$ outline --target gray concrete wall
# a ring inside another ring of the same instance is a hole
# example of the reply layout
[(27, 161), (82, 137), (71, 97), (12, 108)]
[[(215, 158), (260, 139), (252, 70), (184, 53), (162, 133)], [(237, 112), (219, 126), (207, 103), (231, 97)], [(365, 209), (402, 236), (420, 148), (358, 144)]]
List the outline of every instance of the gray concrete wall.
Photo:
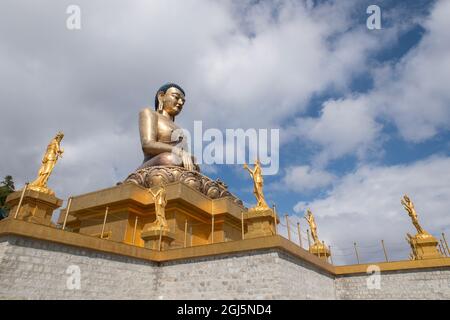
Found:
[[(13, 236), (9, 236), (0, 239), (0, 277), (0, 299), (150, 299), (154, 298), (155, 286), (155, 265), (146, 261), (71, 247), (48, 242)], [(67, 274), (67, 268), (72, 265), (79, 266), (81, 274), (81, 290), (69, 290), (66, 285), (71, 274)]]
[(313, 267), (307, 263), (299, 259), (281, 253), (279, 258), (279, 264), (280, 268), (279, 273), (279, 277), (283, 294), (283, 299), (324, 299), (328, 300), (332, 299), (336, 299), (334, 284), (334, 277), (317, 268)]
[(334, 284), (333, 277), (321, 273), (317, 268), (285, 254), (277, 250), (242, 253), (226, 257), (222, 256), (191, 260), (177, 261), (162, 264), (162, 274), (159, 285), (159, 292), (164, 298), (173, 299), (284, 299), (335, 299)]
[[(336, 294), (338, 299), (430, 299), (450, 299), (450, 268), (435, 268), (429, 269), (403, 271), (396, 271), (382, 272), (379, 276), (379, 286), (375, 286), (374, 278), (369, 278), (374, 276), (362, 275), (355, 275), (340, 277), (335, 280)], [(367, 285), (368, 278), (370, 285)]]
[[(304, 261), (277, 249), (265, 250), (226, 255), (175, 261), (157, 264), (148, 261), (111, 254), (17, 236), (3, 236), (0, 240), (0, 299), (337, 299), (450, 299), (450, 268), (439, 268), (405, 271), (383, 272), (380, 277), (380, 289), (369, 289), (367, 285), (368, 275), (341, 276), (335, 278)], [(68, 290), (67, 281), (72, 275), (67, 273), (68, 267), (72, 265), (79, 266), (81, 279), (81, 289)]]
[[(108, 299), (287, 299), (321, 298), (335, 299), (333, 278), (319, 272), (316, 268), (276, 250), (270, 250), (242, 253), (224, 256), (216, 256), (163, 263), (159, 265), (141, 260), (109, 254), (15, 236), (8, 236), (0, 239), (0, 298), (5, 299)], [(80, 290), (68, 290), (67, 281), (71, 275), (66, 273), (71, 264), (80, 267), (81, 285)]]

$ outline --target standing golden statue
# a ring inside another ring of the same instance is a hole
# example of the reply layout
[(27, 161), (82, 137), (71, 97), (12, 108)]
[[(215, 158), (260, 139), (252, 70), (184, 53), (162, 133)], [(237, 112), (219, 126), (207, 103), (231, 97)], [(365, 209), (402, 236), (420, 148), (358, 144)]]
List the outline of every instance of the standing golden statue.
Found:
[(262, 173), (260, 162), (257, 158), (254, 166), (254, 170), (250, 169), (246, 163), (244, 163), (244, 169), (245, 169), (249, 172), (251, 177), (252, 177), (254, 185), (254, 190), (253, 192), (256, 198), (257, 202), (256, 209), (265, 210), (269, 207), (266, 202), (263, 193), (263, 182), (264, 184)]
[(313, 239), (314, 244), (320, 243), (319, 242), (319, 240), (317, 232), (317, 226), (313, 215), (309, 208), (308, 210), (307, 208), (307, 214), (305, 215), (305, 219), (306, 219), (308, 223), (310, 228), (311, 236)]
[(327, 248), (323, 242), (319, 240), (318, 236), (317, 227), (313, 214), (310, 209), (307, 209), (307, 212), (304, 218), (306, 219), (309, 225), (310, 229), (311, 236), (313, 240), (313, 244), (310, 244), (309, 251), (311, 253), (325, 260), (328, 260), (328, 258), (331, 254), (329, 249)]
[(65, 135), (61, 132), (58, 132), (54, 138), (50, 142), (47, 147), (46, 152), (42, 160), (42, 164), (40, 168), (38, 173), (38, 177), (34, 181), (30, 183), (28, 187), (29, 189), (53, 195), (54, 193), (47, 185), (48, 180), (54, 168), (59, 157), (62, 157), (64, 150), (60, 146), (61, 141)]
[(413, 225), (414, 225), (417, 231), (418, 235), (428, 235), (428, 233), (421, 227), (419, 223), (417, 214), (415, 210), (414, 205), (410, 198), (406, 195), (404, 195), (402, 201), (401, 199), (401, 203), (406, 211), (407, 211), (409, 216), (411, 217)]
[(277, 235), (276, 225), (280, 222), (274, 209), (270, 208), (267, 204), (263, 192), (263, 185), (264, 183), (261, 166), (259, 159), (256, 159), (255, 164), (253, 169), (249, 168), (246, 162), (242, 167), (248, 171), (253, 181), (253, 192), (256, 198), (257, 202), (256, 206), (248, 209), (243, 215), (243, 220), (247, 230), (243, 236), (246, 239), (259, 237)]
[(401, 203), (406, 211), (411, 218), (413, 224), (417, 231), (417, 235), (413, 236), (407, 233), (406, 241), (410, 244), (411, 248), (410, 259), (415, 260), (427, 259), (434, 258), (440, 258), (441, 255), (437, 249), (438, 241), (430, 234), (423, 229), (419, 223), (417, 214), (413, 203), (410, 198), (405, 194), (401, 200)]
[(148, 229), (153, 230), (159, 230), (168, 231), (169, 229), (165, 216), (165, 208), (167, 204), (165, 187), (160, 186), (156, 193), (153, 193), (149, 188), (148, 190), (149, 192), (154, 198), (156, 217), (155, 222), (151, 224), (150, 228)]
[(195, 158), (186, 150), (187, 138), (183, 135), (182, 128), (176, 125), (174, 121), (176, 116), (181, 112), (185, 102), (185, 92), (181, 87), (173, 83), (168, 83), (159, 88), (156, 94), (154, 111), (149, 108), (143, 109), (139, 114), (139, 127), (141, 144), (144, 155), (144, 160), (139, 169), (155, 166), (179, 166), (191, 171), (199, 171), (199, 167), (195, 162)]

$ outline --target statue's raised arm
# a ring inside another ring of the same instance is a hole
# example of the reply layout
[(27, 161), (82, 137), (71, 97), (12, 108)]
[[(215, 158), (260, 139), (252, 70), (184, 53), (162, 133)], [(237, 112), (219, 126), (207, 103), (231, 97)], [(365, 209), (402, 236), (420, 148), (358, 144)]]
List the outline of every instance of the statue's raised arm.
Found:
[(253, 179), (254, 174), (254, 170), (252, 170), (248, 167), (247, 163), (244, 163), (243, 168), (247, 170), (250, 174)]
[(412, 222), (416, 229), (418, 233), (418, 234), (422, 235), (424, 234), (428, 234), (422, 227), (419, 223), (417, 214), (413, 203), (409, 197), (407, 196), (409, 195), (404, 195), (402, 200), (401, 198), (401, 203), (406, 211), (408, 212), (408, 214), (411, 218)]

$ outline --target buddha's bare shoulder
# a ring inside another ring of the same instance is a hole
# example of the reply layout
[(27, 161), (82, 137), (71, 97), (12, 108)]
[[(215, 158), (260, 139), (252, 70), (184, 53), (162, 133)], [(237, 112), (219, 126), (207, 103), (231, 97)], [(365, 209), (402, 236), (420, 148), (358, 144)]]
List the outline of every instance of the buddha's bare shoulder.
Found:
[(139, 113), (140, 116), (151, 116), (153, 117), (158, 115), (158, 113), (150, 108), (151, 107), (146, 107), (142, 109), (141, 109)]
[(158, 121), (159, 117), (159, 113), (155, 111), (148, 107), (140, 110), (139, 115), (140, 121)]

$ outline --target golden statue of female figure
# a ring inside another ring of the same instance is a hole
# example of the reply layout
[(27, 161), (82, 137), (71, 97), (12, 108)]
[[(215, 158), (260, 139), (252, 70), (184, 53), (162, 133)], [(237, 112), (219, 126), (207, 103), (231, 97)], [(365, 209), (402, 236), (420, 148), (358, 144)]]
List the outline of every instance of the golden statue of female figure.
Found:
[(406, 195), (404, 195), (403, 200), (402, 198), (401, 203), (406, 211), (407, 211), (409, 216), (411, 217), (413, 225), (414, 225), (419, 235), (423, 235), (428, 234), (420, 225), (418, 221), (418, 217), (414, 207), (414, 205), (410, 198)]
[(311, 236), (312, 236), (314, 243), (315, 244), (316, 244), (320, 241), (319, 240), (317, 232), (317, 226), (313, 215), (309, 208), (308, 210), (307, 208), (307, 213), (305, 217), (310, 227)]
[(47, 187), (47, 184), (49, 177), (53, 170), (59, 157), (62, 157), (64, 150), (60, 147), (60, 143), (64, 136), (63, 132), (58, 132), (56, 136), (52, 139), (47, 147), (46, 152), (42, 160), (42, 164), (40, 168), (38, 173), (38, 177), (34, 181), (29, 184), (28, 188), (36, 191), (43, 192), (49, 194), (55, 194), (52, 190)]
[(147, 191), (153, 195), (155, 204), (156, 218), (155, 222), (152, 225), (151, 229), (164, 230), (169, 230), (169, 229), (165, 216), (165, 207), (167, 203), (166, 198), (166, 192), (164, 188), (165, 187), (160, 187), (156, 193), (153, 193), (150, 189)]
[(257, 203), (256, 208), (265, 209), (269, 208), (265, 200), (263, 193), (263, 183), (264, 183), (263, 179), (262, 172), (259, 160), (257, 159), (255, 162), (254, 168), (252, 171), (245, 162), (244, 164), (244, 169), (245, 169), (249, 172), (251, 177), (252, 177), (254, 184), (254, 190), (253, 192), (257, 200)]

